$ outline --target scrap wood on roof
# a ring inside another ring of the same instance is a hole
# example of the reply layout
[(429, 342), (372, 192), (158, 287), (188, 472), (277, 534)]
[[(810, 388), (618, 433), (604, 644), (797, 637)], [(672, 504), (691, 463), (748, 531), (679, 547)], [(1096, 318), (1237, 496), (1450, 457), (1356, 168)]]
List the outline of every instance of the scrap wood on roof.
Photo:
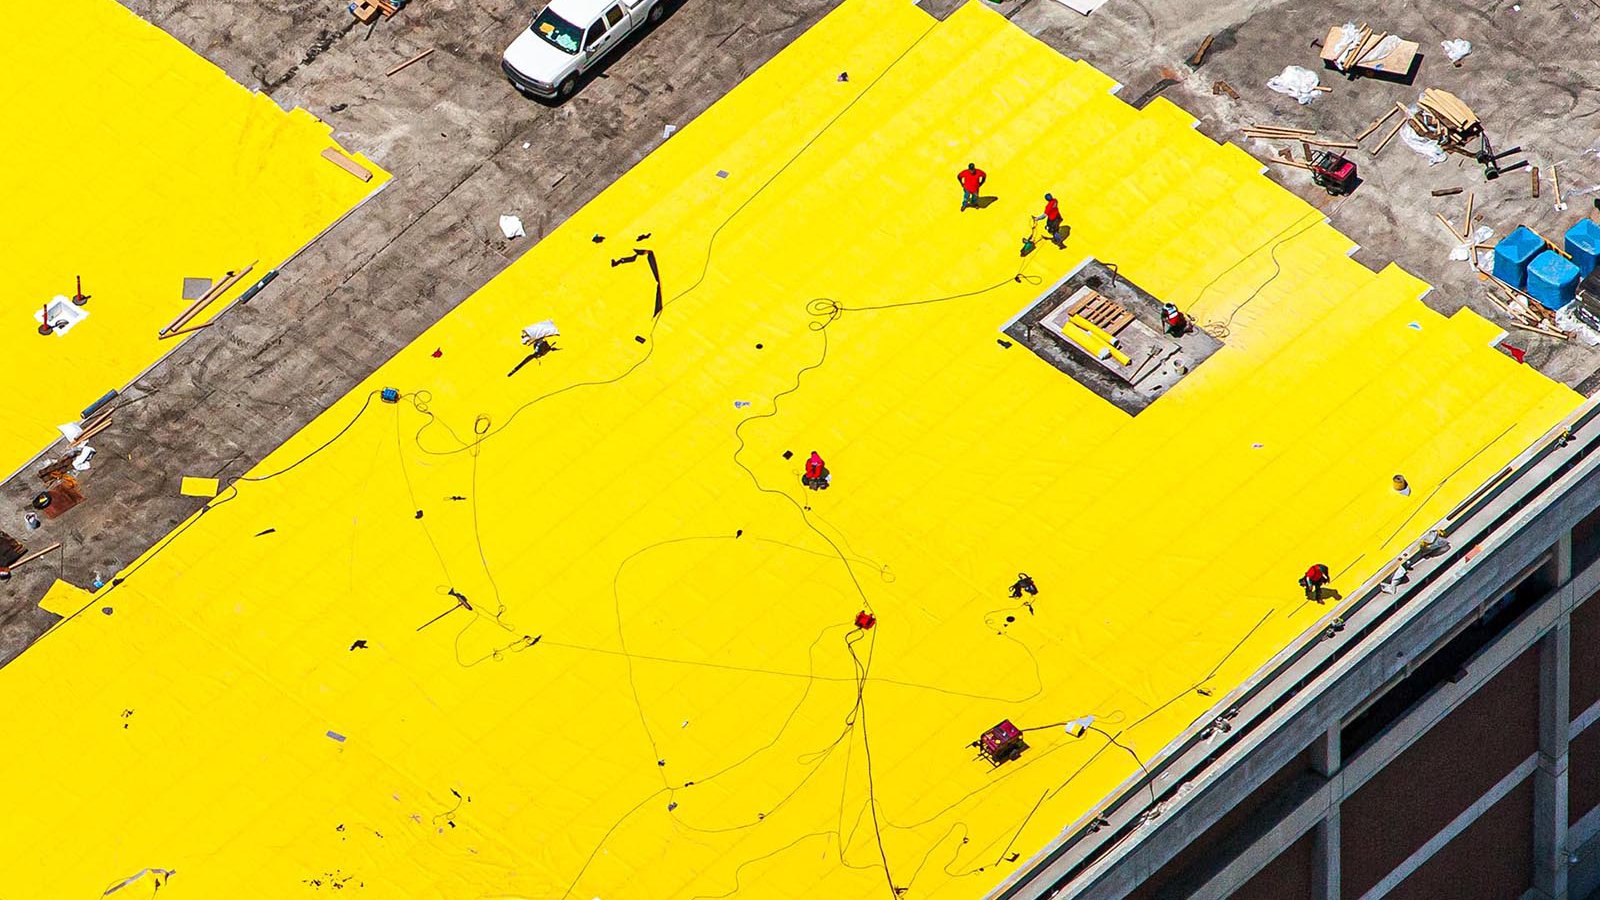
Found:
[(1419, 134), (1440, 141), (1441, 145), (1453, 144), (1464, 147), (1465, 141), (1481, 132), (1481, 123), (1472, 109), (1450, 92), (1434, 88), (1424, 90), (1419, 100), (1416, 120), (1423, 130)]
[(1377, 32), (1365, 23), (1358, 27), (1348, 23), (1342, 26), (1331, 26), (1324, 40), (1321, 57), (1327, 67), (1349, 74), (1365, 72), (1377, 74), (1402, 75), (1409, 73), (1416, 60), (1419, 48), (1417, 43), (1386, 32)]

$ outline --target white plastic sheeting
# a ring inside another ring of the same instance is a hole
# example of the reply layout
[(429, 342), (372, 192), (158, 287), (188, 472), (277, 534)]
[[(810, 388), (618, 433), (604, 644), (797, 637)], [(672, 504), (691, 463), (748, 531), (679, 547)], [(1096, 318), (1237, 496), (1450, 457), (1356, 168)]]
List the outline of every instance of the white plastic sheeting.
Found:
[(1267, 86), (1273, 91), (1294, 97), (1300, 104), (1310, 104), (1318, 94), (1316, 90), (1320, 82), (1317, 74), (1303, 67), (1290, 65), (1283, 72), (1267, 81)]

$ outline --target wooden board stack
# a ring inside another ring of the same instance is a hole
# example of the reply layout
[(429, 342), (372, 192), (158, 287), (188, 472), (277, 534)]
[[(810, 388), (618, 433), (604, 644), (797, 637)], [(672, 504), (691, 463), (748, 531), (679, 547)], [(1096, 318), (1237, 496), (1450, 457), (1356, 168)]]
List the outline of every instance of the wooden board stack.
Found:
[(1465, 103), (1449, 92), (1429, 87), (1423, 92), (1414, 121), (1421, 129), (1419, 133), (1440, 143), (1447, 150), (1464, 150), (1466, 141), (1481, 132), (1481, 124), (1477, 116)]

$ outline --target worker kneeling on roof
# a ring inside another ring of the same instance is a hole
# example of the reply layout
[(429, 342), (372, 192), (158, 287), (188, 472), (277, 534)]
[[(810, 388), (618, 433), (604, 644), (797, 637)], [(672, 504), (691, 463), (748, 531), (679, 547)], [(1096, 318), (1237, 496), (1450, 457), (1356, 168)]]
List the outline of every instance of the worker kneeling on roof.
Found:
[(827, 489), (831, 480), (831, 475), (825, 465), (824, 461), (816, 451), (812, 451), (805, 465), (805, 470), (801, 478), (802, 484), (813, 490), (822, 490)]
[(1164, 329), (1169, 336), (1180, 337), (1188, 331), (1189, 325), (1188, 317), (1172, 303), (1162, 303), (1161, 312)]
[(1329, 568), (1324, 564), (1314, 564), (1307, 569), (1305, 574), (1299, 579), (1300, 586), (1304, 589), (1307, 600), (1321, 602), (1321, 594), (1323, 587), (1329, 583), (1330, 579)]

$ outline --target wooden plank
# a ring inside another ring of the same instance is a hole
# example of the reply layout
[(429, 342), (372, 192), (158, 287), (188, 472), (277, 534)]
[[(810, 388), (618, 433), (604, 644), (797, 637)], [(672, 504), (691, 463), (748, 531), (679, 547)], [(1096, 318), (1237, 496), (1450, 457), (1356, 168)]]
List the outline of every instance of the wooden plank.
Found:
[(1374, 156), (1378, 155), (1395, 136), (1399, 131), (1403, 127), (1410, 121), (1410, 117), (1408, 113), (1406, 116), (1396, 123), (1394, 127), (1388, 134), (1372, 152)]
[(107, 416), (97, 424), (92, 427), (84, 429), (80, 436), (69, 443), (69, 447), (78, 447), (90, 440), (109, 427), (111, 423), (111, 417)]
[(1134, 319), (1133, 314), (1115, 300), (1097, 294), (1073, 313), (1114, 335)]
[(321, 152), (322, 157), (332, 162), (364, 182), (370, 181), (372, 177), (372, 172), (334, 148), (330, 147)]
[(174, 336), (213, 302), (239, 282), (247, 274), (253, 270), (254, 262), (242, 270), (226, 277), (213, 286), (211, 290), (194, 302), (175, 319), (160, 331), (158, 337), (164, 338)]
[(1435, 213), (1435, 218), (1445, 229), (1451, 236), (1454, 241), (1461, 242), (1461, 237), (1456, 228), (1452, 225), (1439, 213)]
[[(431, 47), (410, 58), (386, 71), (386, 77), (390, 77), (419, 61), (425, 58), (435, 52), (435, 48)], [(367, 177), (362, 180), (370, 180), (370, 172)]]
[(1126, 310), (1124, 310), (1108, 324), (1102, 326), (1105, 330), (1114, 336), (1118, 334), (1130, 324), (1134, 318), (1133, 314)]
[(1421, 47), (1415, 42), (1402, 40), (1392, 52), (1380, 58), (1372, 60), (1361, 66), (1365, 70), (1387, 74), (1398, 74), (1403, 75), (1409, 72)]
[(1208, 34), (1203, 40), (1197, 49), (1188, 60), (1190, 66), (1197, 68), (1202, 64), (1214, 40), (1215, 34)]
[(1395, 104), (1397, 110), (1404, 116), (1404, 120), (1412, 124), (1416, 130), (1420, 133), (1426, 130), (1422, 123), (1417, 120), (1403, 104), (1397, 101)]
[(49, 553), (61, 549), (62, 545), (60, 542), (56, 542), (40, 550), (32, 552), (13, 563), (9, 568), (13, 570), (20, 567)]
[(1469, 239), (1472, 226), (1472, 218), (1475, 193), (1468, 193), (1462, 233), (1463, 240)]
[(1263, 125), (1253, 125), (1246, 126), (1245, 130), (1266, 131), (1295, 134), (1309, 136), (1315, 135), (1316, 131), (1285, 126)]
[(1539, 167), (1535, 166), (1530, 168), (1531, 190), (1531, 195), (1534, 199), (1540, 197), (1540, 171)]
[(1356, 42), (1353, 48), (1346, 51), (1336, 64), (1341, 71), (1348, 71), (1355, 63), (1372, 32), (1371, 28), (1364, 24)]
[(1083, 297), (1069, 308), (1068, 315), (1079, 314), (1088, 305), (1098, 299), (1102, 299), (1101, 295), (1091, 289), (1086, 291)]
[(1342, 28), (1336, 24), (1330, 28), (1323, 42), (1323, 47), (1320, 56), (1324, 62), (1335, 63), (1336, 57), (1334, 50), (1342, 34)]
[(1365, 61), (1368, 54), (1376, 50), (1389, 33), (1383, 32), (1370, 38), (1362, 44), (1355, 57), (1352, 61), (1352, 65), (1361, 68), (1370, 68), (1370, 64)]
[(1382, 115), (1369, 124), (1355, 139), (1358, 142), (1368, 137), (1375, 131), (1395, 113), (1395, 108), (1390, 108)]

